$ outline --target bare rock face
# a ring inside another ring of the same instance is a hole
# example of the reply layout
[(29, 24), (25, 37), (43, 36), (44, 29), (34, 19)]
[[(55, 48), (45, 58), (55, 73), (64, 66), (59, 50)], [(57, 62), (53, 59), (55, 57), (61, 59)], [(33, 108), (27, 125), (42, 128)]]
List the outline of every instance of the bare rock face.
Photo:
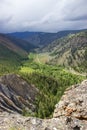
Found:
[(22, 110), (26, 108), (27, 109), (32, 111), (33, 112), (35, 108), (34, 104), (35, 98), (36, 94), (37, 96), (38, 91), (35, 86), (29, 84), (25, 81), (18, 75), (13, 74), (9, 74), (7, 75), (6, 75), (0, 78), (0, 111), (14, 112), (21, 113), (22, 113)]
[(64, 95), (61, 99), (59, 103), (56, 106), (56, 108), (54, 112), (53, 117), (52, 119), (41, 119), (33, 117), (24, 117), (19, 114), (16, 113), (16, 114), (11, 113), (3, 112), (0, 113), (0, 130), (87, 130), (87, 81), (83, 81), (80, 85), (76, 85), (71, 87), (72, 88), (67, 89)]
[(71, 87), (72, 88), (66, 90), (66, 91), (61, 99), (61, 101), (56, 105), (56, 109), (55, 109), (53, 117), (68, 116), (74, 117), (79, 119), (82, 120), (87, 120), (87, 82), (86, 80), (84, 81), (79, 85), (75, 85)]

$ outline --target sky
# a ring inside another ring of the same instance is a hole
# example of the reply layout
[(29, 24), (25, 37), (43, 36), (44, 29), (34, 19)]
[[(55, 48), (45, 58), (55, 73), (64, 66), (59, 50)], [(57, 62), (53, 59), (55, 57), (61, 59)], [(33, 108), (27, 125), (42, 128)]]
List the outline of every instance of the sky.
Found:
[(87, 29), (87, 0), (0, 0), (0, 32), (2, 33), (27, 31), (44, 32), (57, 32), (63, 30), (70, 30), (83, 29)]

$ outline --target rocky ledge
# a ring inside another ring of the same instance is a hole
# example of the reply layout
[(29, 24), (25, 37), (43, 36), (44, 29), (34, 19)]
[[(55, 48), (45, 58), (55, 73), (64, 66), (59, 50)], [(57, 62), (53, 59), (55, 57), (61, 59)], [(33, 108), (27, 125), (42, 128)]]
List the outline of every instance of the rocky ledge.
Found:
[(75, 85), (68, 89), (66, 91), (60, 101), (56, 106), (52, 119), (40, 119), (32, 117), (24, 117), (19, 114), (13, 114), (5, 112), (0, 113), (0, 130), (87, 130), (87, 81), (85, 80), (79, 85)]
[(32, 117), (24, 117), (18, 114), (11, 114), (7, 113), (4, 113), (0, 114), (0, 130), (87, 130), (87, 122), (82, 120), (78, 120), (78, 119), (72, 117), (72, 118), (70, 117), (62, 116), (58, 118), (46, 119), (40, 119)]

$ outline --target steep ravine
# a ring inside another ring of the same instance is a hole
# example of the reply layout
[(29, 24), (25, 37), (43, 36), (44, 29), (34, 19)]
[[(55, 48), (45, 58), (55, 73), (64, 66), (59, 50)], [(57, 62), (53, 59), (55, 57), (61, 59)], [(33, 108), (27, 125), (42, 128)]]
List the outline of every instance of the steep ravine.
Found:
[[(56, 106), (55, 110), (54, 111), (53, 118), (51, 119), (41, 119), (33, 117), (24, 117), (16, 112), (12, 113), (6, 112), (4, 111), (0, 113), (0, 130), (87, 130), (87, 80), (86, 80), (81, 83), (82, 84), (74, 85), (70, 88), (66, 90), (60, 101)], [(2, 95), (1, 87), (0, 90), (0, 101), (4, 99), (1, 95)], [(6, 80), (2, 81), (4, 80), (0, 79), (0, 83), (3, 84), (3, 82), (6, 86)], [(6, 93), (3, 93), (4, 94), (7, 94), (7, 90)], [(22, 83), (24, 82), (25, 84), (24, 80)], [(36, 90), (36, 91), (34, 93), (38, 91)], [(33, 88), (34, 89), (35, 91), (35, 88)], [(0, 105), (1, 107), (1, 103)], [(4, 89), (5, 91), (5, 88)]]

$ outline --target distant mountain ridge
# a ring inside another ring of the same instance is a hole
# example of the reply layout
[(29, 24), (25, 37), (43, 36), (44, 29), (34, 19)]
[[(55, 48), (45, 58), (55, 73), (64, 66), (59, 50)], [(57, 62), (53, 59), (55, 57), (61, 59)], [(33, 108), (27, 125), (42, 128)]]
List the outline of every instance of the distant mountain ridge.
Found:
[(32, 44), (33, 45), (38, 46), (36, 47), (40, 46), (44, 46), (51, 43), (52, 42), (57, 39), (62, 37), (66, 36), (71, 33), (72, 34), (74, 34), (83, 30), (67, 30), (65, 31), (61, 31), (56, 33), (52, 33), (38, 32), (27, 32), (29, 31), (25, 32), (18, 32), (10, 33), (6, 34), (9, 36), (13, 36), (12, 37), (21, 39), (26, 41)]

